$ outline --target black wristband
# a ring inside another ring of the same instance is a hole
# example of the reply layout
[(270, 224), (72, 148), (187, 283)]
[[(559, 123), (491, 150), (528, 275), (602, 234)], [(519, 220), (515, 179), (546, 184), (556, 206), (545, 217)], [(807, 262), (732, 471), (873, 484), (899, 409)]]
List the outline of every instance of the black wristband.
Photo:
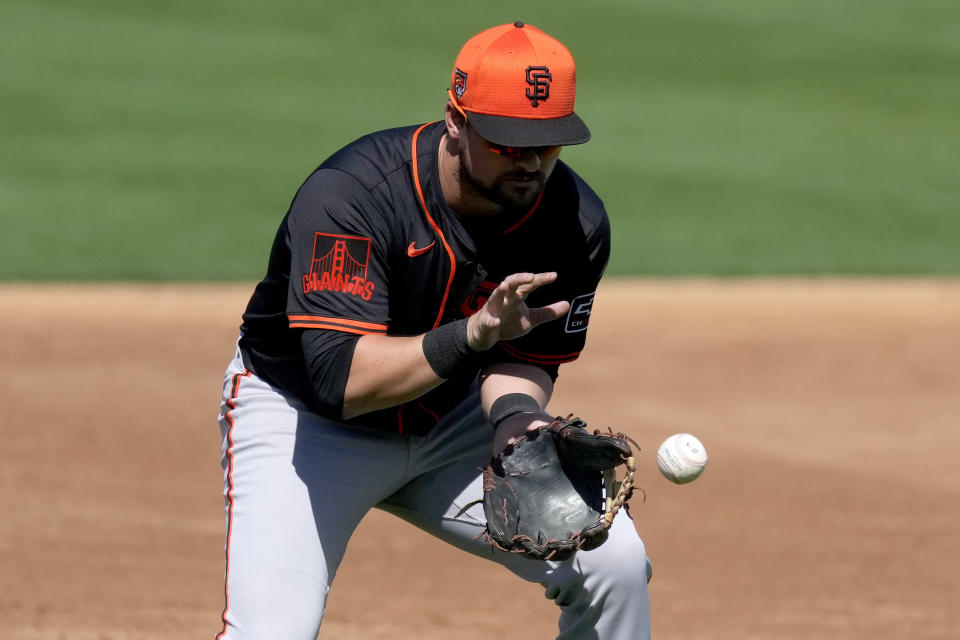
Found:
[(541, 409), (539, 402), (530, 395), (522, 393), (511, 393), (499, 397), (492, 405), (488, 415), (489, 422), (496, 430), (502, 422), (508, 418), (519, 413), (539, 413)]
[(462, 366), (472, 363), (476, 352), (468, 346), (467, 331), (468, 319), (464, 318), (438, 327), (426, 333), (422, 341), (422, 347), (425, 358), (437, 376), (443, 379), (450, 379)]

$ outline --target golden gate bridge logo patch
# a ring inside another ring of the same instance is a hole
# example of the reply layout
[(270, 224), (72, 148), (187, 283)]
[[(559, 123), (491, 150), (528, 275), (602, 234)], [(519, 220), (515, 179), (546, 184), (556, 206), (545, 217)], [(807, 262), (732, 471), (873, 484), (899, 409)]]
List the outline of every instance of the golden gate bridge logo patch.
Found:
[(329, 234), (316, 232), (310, 271), (302, 277), (304, 294), (322, 291), (338, 291), (357, 296), (364, 300), (370, 300), (376, 285), (367, 279), (371, 242), (369, 238)]

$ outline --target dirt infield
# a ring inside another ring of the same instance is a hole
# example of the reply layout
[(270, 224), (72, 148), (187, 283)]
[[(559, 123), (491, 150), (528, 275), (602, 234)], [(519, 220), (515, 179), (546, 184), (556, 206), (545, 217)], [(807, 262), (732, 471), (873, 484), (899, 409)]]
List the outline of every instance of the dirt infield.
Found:
[[(769, 638), (956, 638), (960, 592), (960, 281), (612, 282), (600, 289), (585, 356), (562, 371), (552, 410), (579, 413), (596, 426), (611, 425), (632, 435), (641, 444), (639, 479), (648, 499), (632, 511), (654, 564), (652, 588), (654, 638)], [(6, 286), (0, 293), (0, 558), (0, 637), (18, 640), (210, 638), (219, 630), (223, 598), (223, 504), (217, 420), (220, 381), (251, 286)], [(336, 580), (321, 640), (551, 638), (556, 620), (552, 604), (500, 568), (444, 547), (399, 520), (375, 511), (360, 526)], [(704, 477), (688, 486), (670, 485), (656, 471), (654, 451), (665, 436), (682, 430), (697, 434), (712, 454)], [(512, 617), (522, 621), (521, 633), (510, 633)]]

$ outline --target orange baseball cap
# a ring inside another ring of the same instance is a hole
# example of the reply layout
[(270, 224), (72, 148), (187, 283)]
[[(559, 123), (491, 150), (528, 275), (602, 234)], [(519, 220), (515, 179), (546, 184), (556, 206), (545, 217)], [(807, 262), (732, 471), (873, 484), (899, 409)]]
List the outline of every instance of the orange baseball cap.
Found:
[(535, 27), (519, 21), (487, 29), (468, 40), (459, 53), (451, 77), (450, 100), (467, 118), (469, 124), (484, 138), (495, 144), (519, 147), (533, 147), (581, 144), (590, 140), (590, 130), (574, 112), (576, 85), (576, 69), (572, 55), (563, 44)]

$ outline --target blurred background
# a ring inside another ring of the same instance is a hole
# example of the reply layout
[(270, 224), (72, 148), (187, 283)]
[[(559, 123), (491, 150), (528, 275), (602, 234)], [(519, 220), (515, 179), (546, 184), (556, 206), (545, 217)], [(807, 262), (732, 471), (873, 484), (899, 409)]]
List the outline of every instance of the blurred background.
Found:
[(954, 0), (811, 0), (805, 3), (759, 0), (601, 0), (578, 2), (492, 0), (484, 3), (231, 1), (3, 0), (0, 8), (0, 280), (255, 280), (262, 275), (273, 232), (301, 181), (331, 152), (370, 130), (440, 119), (453, 60), (462, 42), (482, 28), (521, 19), (562, 39), (578, 60), (578, 112), (592, 128), (594, 141), (563, 154), (605, 199), (615, 228), (612, 275), (899, 274), (956, 274), (960, 266), (960, 7)]
[[(613, 224), (613, 254), (592, 319), (587, 355), (562, 373), (552, 406), (631, 433), (643, 450), (638, 467), (648, 500), (632, 511), (654, 563), (652, 624), (659, 639), (954, 638), (960, 590), (960, 472), (960, 278), (960, 4), (955, 0), (592, 0), (490, 0), (475, 3), (126, 0), (0, 0), (0, 371), (0, 453), (0, 637), (21, 640), (108, 640), (214, 637), (223, 604), (224, 520), (217, 416), (221, 378), (250, 289), (263, 274), (275, 231), (301, 181), (331, 153), (368, 131), (441, 119), (453, 61), (462, 42), (484, 28), (521, 19), (565, 42), (579, 64), (577, 111), (592, 128), (593, 140), (562, 155), (604, 198)], [(552, 637), (554, 605), (494, 565), (435, 543), (418, 531), (374, 510), (353, 536), (320, 636), (326, 640), (475, 639), (516, 635), (518, 613), (527, 638)], [(660, 478), (651, 454), (666, 435), (686, 431), (700, 436), (712, 456), (704, 478), (679, 488)]]

